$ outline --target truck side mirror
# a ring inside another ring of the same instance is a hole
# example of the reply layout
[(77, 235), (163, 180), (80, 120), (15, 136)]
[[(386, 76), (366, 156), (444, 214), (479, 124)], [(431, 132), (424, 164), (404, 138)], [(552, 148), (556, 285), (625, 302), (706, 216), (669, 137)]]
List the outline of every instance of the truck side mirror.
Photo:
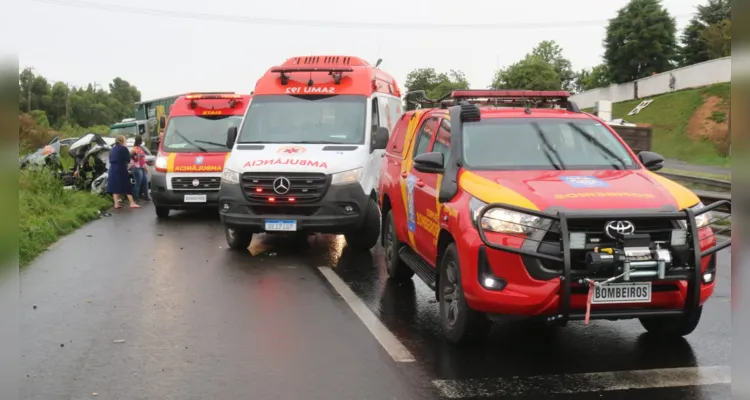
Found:
[(662, 169), (664, 165), (664, 158), (659, 154), (654, 152), (646, 151), (641, 151), (638, 155), (639, 159), (644, 166), (649, 170), (654, 172)]
[(419, 155), (414, 158), (414, 167), (417, 171), (425, 173), (444, 173), (444, 157), (443, 153), (439, 152), (430, 152), (428, 153), (424, 153)]
[(226, 142), (226, 147), (231, 150), (233, 147), (235, 143), (237, 137), (238, 131), (237, 127), (232, 127), (228, 128)]
[(372, 144), (371, 150), (382, 150), (386, 148), (389, 140), (389, 133), (388, 128), (384, 127), (379, 127), (373, 135)]

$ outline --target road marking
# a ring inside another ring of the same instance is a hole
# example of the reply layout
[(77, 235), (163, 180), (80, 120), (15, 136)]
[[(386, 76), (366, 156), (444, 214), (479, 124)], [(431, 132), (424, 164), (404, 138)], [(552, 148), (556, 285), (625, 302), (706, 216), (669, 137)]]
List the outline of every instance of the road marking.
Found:
[(336, 273), (327, 267), (319, 267), (320, 271), (334, 288), (342, 297), (378, 341), (381, 345), (396, 362), (414, 362), (415, 358), (403, 344), (393, 335), (361, 300)]
[(455, 399), (477, 397), (524, 396), (534, 395), (543, 396), (549, 394), (569, 394), (606, 391), (696, 386), (731, 383), (730, 366), (710, 366), (705, 367), (638, 370), (625, 371), (520, 377), (476, 379), (462, 380), (434, 380), (433, 383), (444, 397)]

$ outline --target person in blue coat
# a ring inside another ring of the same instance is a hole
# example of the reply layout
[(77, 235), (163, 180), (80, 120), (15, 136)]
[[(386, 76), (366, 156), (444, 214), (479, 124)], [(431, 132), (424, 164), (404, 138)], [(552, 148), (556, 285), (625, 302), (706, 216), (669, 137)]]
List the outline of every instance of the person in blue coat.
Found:
[(127, 195), (130, 204), (130, 208), (141, 208), (134, 200), (132, 193), (132, 187), (129, 176), (128, 167), (130, 163), (131, 157), (129, 150), (125, 145), (126, 140), (125, 136), (116, 136), (115, 143), (110, 153), (109, 160), (110, 164), (108, 172), (107, 192), (113, 196), (114, 204), (114, 208), (121, 208), (120, 199), (122, 195)]

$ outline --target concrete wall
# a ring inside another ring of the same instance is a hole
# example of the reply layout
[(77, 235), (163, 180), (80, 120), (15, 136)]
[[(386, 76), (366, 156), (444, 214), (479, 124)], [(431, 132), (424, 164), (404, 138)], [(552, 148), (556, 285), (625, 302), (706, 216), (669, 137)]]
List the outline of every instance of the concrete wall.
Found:
[[(635, 88), (635, 82), (638, 82), (638, 98), (642, 99), (672, 91), (698, 87), (725, 82), (731, 82), (731, 57), (725, 57), (677, 69), (631, 82), (587, 91), (571, 96), (571, 100), (577, 103), (580, 108), (594, 107), (596, 100), (608, 100), (614, 103), (636, 99)], [(674, 88), (670, 88), (671, 75), (675, 77)]]

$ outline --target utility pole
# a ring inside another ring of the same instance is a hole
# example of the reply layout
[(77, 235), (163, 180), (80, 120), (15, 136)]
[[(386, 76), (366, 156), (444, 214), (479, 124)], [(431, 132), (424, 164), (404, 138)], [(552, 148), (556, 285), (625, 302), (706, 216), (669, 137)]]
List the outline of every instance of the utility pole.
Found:
[(70, 84), (66, 82), (67, 91), (66, 92), (66, 102), (65, 107), (66, 105), (66, 111), (65, 113), (66, 117), (66, 121), (69, 121), (70, 115), (70, 100), (69, 102), (71, 88)]
[(27, 86), (27, 112), (30, 113), (31, 111), (31, 89), (34, 76), (32, 71), (35, 69), (33, 66), (31, 66), (27, 68), (30, 72), (29, 81), (28, 79)]

